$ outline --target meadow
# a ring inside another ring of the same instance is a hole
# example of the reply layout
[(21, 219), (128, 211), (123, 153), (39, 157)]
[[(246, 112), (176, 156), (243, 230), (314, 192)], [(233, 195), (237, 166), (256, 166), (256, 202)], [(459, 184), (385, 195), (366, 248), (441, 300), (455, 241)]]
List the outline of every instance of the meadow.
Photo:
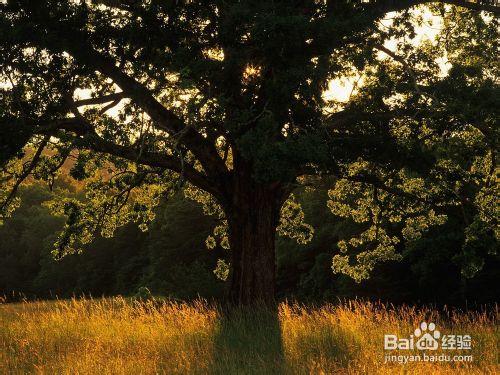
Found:
[[(400, 307), (368, 302), (348, 301), (318, 306), (308, 306), (291, 303), (281, 303), (275, 310), (257, 307), (250, 310), (234, 309), (230, 311), (201, 300), (187, 303), (152, 300), (137, 301), (117, 297), (100, 299), (81, 299), (0, 304), (0, 374), (276, 374), (470, 374), (499, 373), (498, 358), (499, 331), (498, 326), (498, 310), (486, 312), (463, 312), (404, 306)], [(443, 334), (470, 334), (472, 338), (472, 350), (450, 351), (452, 355), (462, 351), (474, 356), (472, 362), (446, 362), (384, 363), (383, 334), (396, 334), (401, 337), (408, 337), (422, 321), (434, 322)]]

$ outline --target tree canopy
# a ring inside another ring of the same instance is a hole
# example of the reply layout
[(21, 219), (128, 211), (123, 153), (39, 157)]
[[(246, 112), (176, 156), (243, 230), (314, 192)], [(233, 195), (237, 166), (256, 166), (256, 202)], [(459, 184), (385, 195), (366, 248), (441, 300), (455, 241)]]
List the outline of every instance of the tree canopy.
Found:
[[(80, 1), (47, 1), (9, 0), (0, 3), (0, 136), (2, 218), (10, 214), (16, 205), (15, 194), (23, 180), (31, 178), (53, 181), (64, 163), (71, 163), (71, 177), (87, 182), (86, 200), (63, 198), (54, 200), (51, 209), (66, 216), (66, 224), (56, 243), (55, 256), (75, 252), (99, 233), (110, 237), (118, 227), (135, 220), (144, 231), (154, 219), (156, 205), (180, 188), (220, 222), (206, 242), (209, 247), (218, 242), (231, 250), (231, 297), (238, 303), (272, 299), (275, 276), (274, 234), (275, 230), (303, 242), (310, 240), (313, 229), (303, 222), (303, 214), (292, 193), (298, 187), (331, 182), (328, 205), (333, 213), (359, 224), (359, 233), (332, 245), (333, 271), (345, 273), (358, 281), (368, 277), (378, 261), (401, 259), (401, 242), (411, 243), (431, 227), (445, 223), (450, 214), (460, 218), (464, 236), (460, 255), (464, 275), (471, 276), (482, 267), (484, 254), (494, 252), (498, 236), (497, 131), (499, 101), (498, 84), (498, 9), (493, 2), (394, 0), (362, 1), (140, 1), (124, 0)], [(327, 100), (324, 94), (331, 80), (356, 76), (357, 84), (346, 102)], [(416, 42), (417, 30), (432, 15), (440, 19), (440, 30), (432, 41)], [(28, 143), (34, 151), (22, 153)]]

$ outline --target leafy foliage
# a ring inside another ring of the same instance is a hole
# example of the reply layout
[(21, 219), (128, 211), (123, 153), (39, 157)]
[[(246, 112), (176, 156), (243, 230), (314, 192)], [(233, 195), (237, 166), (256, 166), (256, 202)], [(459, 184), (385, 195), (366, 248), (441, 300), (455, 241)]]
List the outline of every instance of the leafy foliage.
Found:
[[(333, 256), (333, 269), (359, 280), (366, 279), (380, 261), (401, 259), (403, 247), (409, 246), (451, 216), (460, 216), (461, 251), (455, 259), (461, 262), (463, 275), (469, 277), (480, 271), (488, 255), (495, 254), (498, 237), (498, 191), (496, 158), (498, 133), (498, 8), (486, 3), (459, 2), (463, 8), (432, 5), (428, 8), (410, 8), (422, 1), (179, 1), (48, 1), (8, 0), (0, 3), (0, 106), (1, 220), (10, 215), (19, 203), (14, 195), (22, 181), (32, 178), (53, 183), (64, 163), (71, 163), (71, 177), (85, 182), (85, 200), (58, 196), (49, 207), (67, 221), (56, 243), (55, 256), (76, 253), (98, 234), (107, 238), (129, 222), (136, 222), (142, 231), (149, 229), (160, 201), (183, 189), (186, 195), (202, 204), (205, 212), (216, 217), (215, 230), (205, 238), (208, 248), (229, 248), (228, 228), (235, 212), (245, 215), (258, 193), (272, 201), (279, 220), (260, 220), (302, 244), (311, 241), (313, 232), (292, 192), (305, 184), (331, 181), (328, 206), (336, 216), (352, 220), (359, 231), (337, 241), (338, 253)], [(333, 78), (360, 77), (347, 102), (327, 101), (324, 93)], [(426, 22), (421, 9), (439, 18), (442, 26), (435, 39), (417, 43), (417, 28)], [(35, 151), (27, 162), (21, 151), (28, 143)], [(389, 24), (383, 20), (392, 11)]]
[[(36, 184), (21, 189), (21, 205), (0, 229), (0, 295), (6, 295), (8, 300), (22, 296), (44, 298), (58, 296), (62, 298), (83, 294), (95, 296), (120, 294), (134, 296), (144, 287), (154, 294), (186, 299), (201, 297), (209, 299), (222, 297), (224, 283), (216, 279), (213, 272), (220, 258), (228, 264), (228, 252), (219, 246), (207, 252), (203, 242), (214, 224), (212, 218), (204, 215), (197, 204), (179, 194), (172, 197), (156, 209), (156, 219), (147, 232), (142, 232), (132, 225), (117, 230), (113, 239), (99, 237), (90, 244), (84, 246), (85, 251), (79, 254), (70, 254), (56, 261), (51, 254), (53, 243), (64, 224), (64, 218), (53, 215), (42, 203), (52, 200), (53, 194), (46, 187)], [(380, 265), (373, 270), (370, 279), (358, 284), (348, 277), (331, 273), (331, 248), (339, 239), (352, 237), (359, 229), (350, 219), (340, 219), (332, 214), (324, 204), (327, 194), (325, 189), (308, 189), (294, 193), (296, 201), (300, 202), (306, 219), (316, 230), (311, 242), (303, 245), (288, 237), (280, 237), (277, 242), (278, 268), (278, 297), (283, 298), (296, 298), (302, 301), (317, 301), (361, 297), (400, 303), (430, 302), (435, 304), (462, 305), (468, 303), (468, 307), (498, 301), (498, 288), (492, 288), (499, 276), (499, 256), (485, 254), (486, 260), (482, 269), (470, 280), (462, 277), (460, 271), (461, 260), (457, 258), (457, 248), (464, 241), (459, 216), (452, 216), (443, 226), (432, 228), (420, 238), (404, 248), (404, 259), (396, 264)], [(55, 186), (60, 196), (85, 198), (69, 184), (57, 181)]]

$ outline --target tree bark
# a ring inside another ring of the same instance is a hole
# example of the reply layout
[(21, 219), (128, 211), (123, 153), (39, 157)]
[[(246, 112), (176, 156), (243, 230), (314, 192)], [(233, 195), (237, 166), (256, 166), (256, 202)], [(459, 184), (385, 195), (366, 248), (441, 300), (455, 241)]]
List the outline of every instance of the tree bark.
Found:
[(274, 304), (275, 292), (276, 270), (275, 239), (276, 230), (279, 220), (279, 214), (282, 203), (279, 187), (273, 186), (256, 184), (250, 179), (239, 179), (235, 187), (232, 206), (228, 215), (229, 235), (232, 257), (231, 285), (229, 295), (231, 302), (237, 305), (247, 305), (261, 303), (268, 305)]

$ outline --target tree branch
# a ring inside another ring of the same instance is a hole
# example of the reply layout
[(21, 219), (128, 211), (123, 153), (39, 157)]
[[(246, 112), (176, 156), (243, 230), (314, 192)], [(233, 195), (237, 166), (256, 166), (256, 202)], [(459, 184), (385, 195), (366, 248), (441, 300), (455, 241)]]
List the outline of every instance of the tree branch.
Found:
[(386, 13), (394, 11), (401, 11), (417, 5), (432, 3), (441, 3), (453, 5), (477, 11), (485, 11), (493, 13), (496, 15), (500, 15), (500, 7), (497, 0), (481, 0), (477, 1), (455, 0), (372, 0), (367, 5), (373, 9), (374, 8), (383, 13)]
[(192, 184), (208, 192), (218, 198), (220, 197), (220, 193), (217, 189), (215, 184), (211, 182), (203, 175), (190, 165), (173, 156), (155, 152), (149, 152), (143, 151), (140, 153), (136, 150), (130, 147), (120, 145), (107, 141), (92, 133), (88, 138), (90, 144), (89, 148), (94, 151), (110, 154), (136, 163), (158, 168), (167, 169), (178, 173)]
[[(497, 15), (500, 15), (500, 7), (497, 0), (480, 0), (475, 2), (462, 0), (444, 0), (441, 2), (445, 3), (465, 8), (478, 11), (484, 11), (491, 12)], [(427, 2), (432, 2), (430, 1), (424, 1)]]
[(115, 93), (94, 98), (81, 99), (79, 100), (74, 101), (74, 105), (77, 107), (89, 105), (93, 105), (104, 104), (117, 101), (127, 97), (125, 93), (123, 92), (118, 92), (120, 93)]
[(426, 118), (440, 119), (453, 116), (453, 114), (444, 110), (437, 110), (414, 108), (416, 109), (399, 109), (389, 110), (382, 112), (366, 112), (356, 109), (349, 109), (349, 108), (331, 114), (326, 117), (324, 125), (326, 129), (342, 129), (347, 127), (351, 124), (361, 121), (375, 122), (378, 121), (388, 121), (399, 118), (411, 118), (416, 120), (420, 120)]
[(96, 5), (104, 5), (108, 7), (113, 8), (119, 9), (125, 11), (131, 11), (133, 7), (140, 3), (140, 0), (91, 0), (92, 3)]
[[(340, 179), (344, 179), (353, 182), (367, 184), (393, 195), (409, 199), (414, 201), (433, 206), (435, 208), (439, 208), (436, 205), (436, 201), (427, 199), (403, 190), (399, 188), (386, 185), (382, 180), (375, 176), (370, 174), (346, 175), (337, 170), (324, 174), (324, 176), (331, 176)], [(299, 176), (316, 176), (318, 175), (317, 171), (313, 168), (305, 166), (299, 172)]]
[(228, 171), (225, 164), (220, 157), (214, 144), (212, 144), (192, 126), (188, 127), (175, 113), (164, 106), (155, 98), (148, 88), (123, 71), (110, 56), (96, 50), (90, 43), (87, 36), (80, 30), (70, 28), (61, 22), (53, 22), (50, 14), (45, 9), (39, 13), (30, 13), (30, 25), (41, 26), (49, 31), (49, 37), (43, 33), (38, 32), (36, 27), (28, 26), (32, 32), (23, 34), (25, 41), (36, 46), (44, 47), (55, 52), (66, 52), (73, 56), (79, 63), (93, 68), (109, 78), (122, 89), (124, 94), (149, 115), (153, 122), (155, 127), (172, 135), (181, 134), (178, 141), (189, 149), (200, 162), (206, 173), (214, 176), (226, 174)]
[(38, 147), (31, 161), (27, 167), (23, 169), (22, 173), (17, 179), (14, 185), (9, 194), (4, 201), (0, 207), (0, 213), (5, 210), (5, 209), (12, 201), (16, 195), (19, 187), (22, 183), (30, 174), (39, 162), (42, 153), (49, 141), (50, 136), (46, 134), (42, 141)]
[(374, 49), (378, 50), (384, 53), (390, 57), (397, 62), (401, 64), (410, 76), (413, 86), (414, 84), (415, 89), (419, 95), (423, 95), (419, 87), (417, 79), (414, 71), (412, 67), (407, 63), (405, 59), (398, 55), (394, 52), (382, 45), (376, 45), (375, 44)]
[(204, 175), (198, 171), (192, 166), (183, 162), (176, 157), (167, 154), (155, 152), (150, 152), (137, 150), (130, 146), (119, 145), (104, 139), (97, 134), (92, 126), (82, 117), (75, 117), (58, 120), (49, 125), (38, 128), (36, 133), (56, 136), (58, 131), (62, 130), (71, 132), (79, 136), (84, 140), (83, 147), (87, 148), (93, 151), (109, 154), (140, 164), (158, 168), (167, 169), (183, 175), (192, 184), (206, 191), (220, 199), (221, 193), (218, 188), (218, 184), (214, 183), (209, 177)]
[(228, 171), (220, 158), (216, 150), (214, 145), (209, 144), (205, 138), (192, 127), (187, 127), (183, 121), (171, 111), (166, 108), (154, 98), (149, 90), (141, 84), (123, 72), (116, 66), (112, 60), (96, 51), (86, 44), (76, 43), (72, 42), (65, 45), (69, 52), (86, 63), (93, 66), (102, 73), (110, 78), (139, 106), (150, 116), (156, 126), (172, 135), (177, 134), (182, 134), (178, 141), (188, 147), (198, 159), (207, 173), (215, 175)]

